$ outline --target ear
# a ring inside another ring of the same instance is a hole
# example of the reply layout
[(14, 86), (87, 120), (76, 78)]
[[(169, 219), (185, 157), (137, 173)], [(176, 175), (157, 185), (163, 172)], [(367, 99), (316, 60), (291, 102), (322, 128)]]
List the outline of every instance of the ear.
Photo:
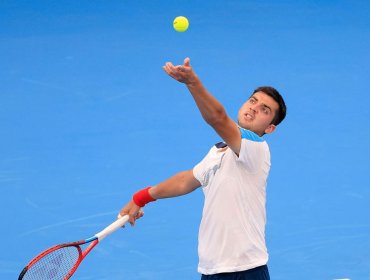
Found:
[(276, 125), (272, 124), (271, 124), (265, 129), (264, 133), (265, 131), (265, 134), (269, 134), (274, 132), (276, 128)]

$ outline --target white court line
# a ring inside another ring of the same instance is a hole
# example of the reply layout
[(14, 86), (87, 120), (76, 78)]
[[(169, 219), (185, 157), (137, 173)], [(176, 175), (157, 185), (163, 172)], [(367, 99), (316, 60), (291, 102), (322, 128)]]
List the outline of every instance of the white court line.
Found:
[(51, 224), (38, 228), (22, 233), (19, 236), (21, 237), (29, 235), (33, 233), (39, 232), (48, 229), (62, 226), (64, 225), (82, 221), (88, 220), (93, 218), (105, 216), (112, 215), (112, 219), (114, 219), (116, 217), (117, 211), (112, 211), (110, 212), (100, 213), (98, 214), (87, 216), (81, 218), (73, 219), (62, 222)]

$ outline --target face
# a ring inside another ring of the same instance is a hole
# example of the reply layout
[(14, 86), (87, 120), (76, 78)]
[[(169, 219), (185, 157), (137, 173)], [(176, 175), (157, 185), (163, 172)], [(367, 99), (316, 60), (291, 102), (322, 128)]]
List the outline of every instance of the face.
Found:
[(277, 102), (274, 99), (263, 92), (260, 91), (253, 94), (252, 97), (243, 104), (239, 111), (238, 116), (238, 122), (239, 126), (252, 131), (261, 136), (267, 133), (271, 133), (275, 130), (276, 126), (271, 123), (274, 118), (279, 106)]

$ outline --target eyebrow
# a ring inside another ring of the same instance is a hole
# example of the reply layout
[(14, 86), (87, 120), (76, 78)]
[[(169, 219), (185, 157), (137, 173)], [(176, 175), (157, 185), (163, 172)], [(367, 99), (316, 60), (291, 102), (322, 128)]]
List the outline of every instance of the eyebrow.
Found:
[[(261, 104), (266, 108), (268, 108), (272, 113), (272, 111), (271, 107), (263, 103)], [(258, 98), (257, 98), (253, 95), (249, 98), (252, 99), (253, 97), (254, 100), (259, 101)]]

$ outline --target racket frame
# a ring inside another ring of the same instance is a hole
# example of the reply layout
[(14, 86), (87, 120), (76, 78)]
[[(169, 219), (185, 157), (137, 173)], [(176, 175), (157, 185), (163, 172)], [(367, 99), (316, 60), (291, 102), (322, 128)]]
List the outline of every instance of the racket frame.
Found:
[[(47, 255), (55, 251), (65, 247), (76, 247), (79, 255), (77, 260), (71, 269), (64, 278), (63, 280), (68, 280), (75, 272), (83, 260), (99, 242), (107, 236), (123, 226), (128, 220), (128, 215), (125, 215), (114, 222), (95, 235), (87, 239), (74, 242), (65, 243), (53, 246), (47, 249), (39, 254), (30, 261), (25, 267), (20, 274), (18, 280), (22, 280), (25, 275), (29, 269), (33, 266), (40, 260)], [(83, 252), (80, 246), (91, 242), (87, 248)]]

